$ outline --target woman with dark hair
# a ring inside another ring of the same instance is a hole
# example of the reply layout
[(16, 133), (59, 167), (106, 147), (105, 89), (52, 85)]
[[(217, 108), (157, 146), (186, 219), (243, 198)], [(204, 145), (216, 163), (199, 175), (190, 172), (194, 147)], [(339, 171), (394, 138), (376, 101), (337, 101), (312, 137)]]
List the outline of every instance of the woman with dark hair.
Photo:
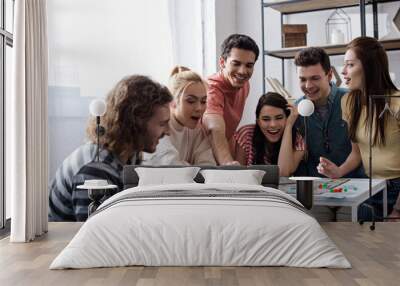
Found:
[(235, 157), (237, 161), (244, 165), (271, 164), (278, 164), (280, 168), (280, 176), (288, 176), (294, 172), (297, 168), (304, 155), (305, 148), (303, 138), (292, 128), (298, 116), (297, 108), (289, 104), (284, 97), (277, 93), (273, 92), (269, 92), (260, 97), (256, 109), (256, 124), (246, 125), (242, 127), (235, 133), (234, 138), (236, 142), (235, 151)]
[(97, 162), (97, 141), (95, 117), (89, 120), (87, 131), (89, 142), (80, 146), (66, 158), (58, 169), (49, 189), (49, 219), (53, 221), (85, 221), (88, 215), (88, 206), (90, 202), (87, 191), (75, 188), (89, 179), (103, 179), (118, 186), (118, 191), (122, 191), (122, 182), (121, 175), (124, 164), (140, 164), (140, 151), (154, 152), (160, 138), (167, 134), (169, 129), (168, 123), (170, 116), (169, 107), (172, 97), (168, 89), (144, 76), (134, 75), (123, 78), (109, 93), (106, 100), (106, 110), (101, 122), (106, 131), (100, 138), (101, 151)]
[[(398, 217), (400, 213), (400, 200), (398, 195), (400, 191), (400, 98), (396, 97), (370, 97), (374, 95), (399, 96), (400, 93), (390, 78), (388, 59), (384, 48), (376, 39), (369, 37), (358, 37), (350, 42), (345, 57), (345, 63), (342, 73), (350, 92), (342, 98), (342, 105), (343, 119), (348, 123), (350, 138), (352, 142), (352, 152), (344, 163), (339, 167), (327, 160), (322, 160), (318, 168), (320, 173), (333, 178), (338, 177), (352, 169), (362, 161), (368, 176), (386, 179), (388, 188), (388, 209), (392, 216)], [(374, 158), (372, 168), (372, 174), (369, 173), (369, 129), (371, 122), (373, 127), (372, 134), (372, 151)], [(380, 211), (382, 202), (380, 197), (373, 197), (372, 204)], [(372, 104), (372, 114), (369, 113), (370, 104)]]

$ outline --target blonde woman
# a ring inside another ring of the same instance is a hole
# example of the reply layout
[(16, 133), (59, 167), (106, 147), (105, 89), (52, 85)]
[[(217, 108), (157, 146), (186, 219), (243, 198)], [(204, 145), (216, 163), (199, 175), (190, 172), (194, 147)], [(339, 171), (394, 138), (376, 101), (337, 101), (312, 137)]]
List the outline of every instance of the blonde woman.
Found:
[(185, 165), (216, 165), (209, 140), (201, 124), (201, 119), (206, 109), (207, 95), (207, 85), (203, 79), (196, 73), (185, 67), (177, 66), (172, 71), (170, 77), (169, 89), (174, 98), (171, 108), (171, 116), (169, 124), (170, 130), (170, 135), (163, 138), (160, 142), (155, 153), (151, 154), (145, 153), (143, 163), (149, 165), (166, 165), (170, 164)]

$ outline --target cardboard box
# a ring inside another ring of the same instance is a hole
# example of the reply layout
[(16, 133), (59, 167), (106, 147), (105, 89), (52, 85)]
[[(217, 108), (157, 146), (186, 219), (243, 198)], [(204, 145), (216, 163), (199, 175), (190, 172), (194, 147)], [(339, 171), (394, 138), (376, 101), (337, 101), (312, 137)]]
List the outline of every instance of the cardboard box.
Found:
[(307, 38), (306, 38), (308, 30), (306, 24), (284, 24), (282, 28), (283, 38), (283, 47), (293, 47), (306, 46), (307, 44)]

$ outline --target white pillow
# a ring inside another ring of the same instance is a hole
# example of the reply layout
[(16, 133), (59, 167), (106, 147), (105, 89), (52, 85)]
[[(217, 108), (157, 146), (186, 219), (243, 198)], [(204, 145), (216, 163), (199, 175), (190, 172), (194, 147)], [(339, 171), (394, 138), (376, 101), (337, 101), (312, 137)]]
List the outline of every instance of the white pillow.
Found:
[(140, 186), (157, 185), (174, 184), (195, 183), (194, 179), (201, 168), (197, 167), (193, 167), (171, 168), (152, 168), (136, 167), (135, 170), (139, 176), (139, 180), (138, 185)]
[(211, 169), (209, 170), (203, 170), (200, 172), (204, 178), (206, 183), (229, 183), (244, 184), (257, 185), (261, 185), (264, 176), (266, 172), (262, 170), (219, 170)]

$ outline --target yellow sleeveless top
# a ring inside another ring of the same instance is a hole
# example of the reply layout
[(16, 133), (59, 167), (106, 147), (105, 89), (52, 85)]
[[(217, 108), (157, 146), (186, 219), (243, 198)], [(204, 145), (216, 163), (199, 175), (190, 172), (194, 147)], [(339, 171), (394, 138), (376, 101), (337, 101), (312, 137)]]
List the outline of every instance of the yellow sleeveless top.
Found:
[[(385, 131), (386, 145), (372, 146), (372, 177), (374, 178), (391, 179), (400, 177), (400, 98), (391, 98), (390, 107), (395, 116), (389, 115)], [(368, 112), (366, 107), (361, 113), (360, 119), (357, 127), (356, 138), (361, 154), (362, 161), (366, 174), (370, 177), (369, 170), (369, 126), (365, 127), (365, 120), (367, 112)], [(345, 121), (348, 122), (350, 111), (346, 103), (349, 94), (346, 94), (342, 99), (341, 103), (342, 109), (342, 116)], [(375, 125), (375, 121), (372, 128), (374, 135)], [(400, 95), (399, 91), (392, 95)]]

